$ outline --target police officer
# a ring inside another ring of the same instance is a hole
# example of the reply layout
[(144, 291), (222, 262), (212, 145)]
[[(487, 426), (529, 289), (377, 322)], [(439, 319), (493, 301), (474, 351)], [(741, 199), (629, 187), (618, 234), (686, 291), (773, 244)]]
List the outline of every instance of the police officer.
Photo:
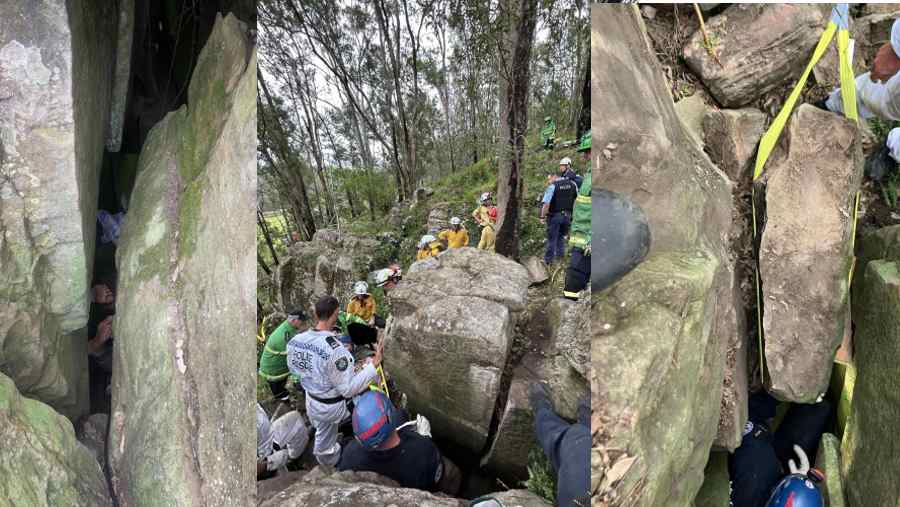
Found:
[(570, 227), (573, 207), (578, 193), (578, 188), (574, 182), (566, 178), (563, 178), (553, 172), (549, 177), (549, 184), (544, 193), (542, 201), (543, 205), (541, 209), (541, 222), (547, 224), (547, 245), (543, 261), (549, 266), (555, 259), (564, 257), (564, 239)]
[(341, 453), (341, 447), (337, 440), (339, 424), (350, 416), (346, 401), (365, 390), (377, 377), (376, 367), (382, 362), (383, 342), (379, 339), (375, 347), (375, 353), (359, 371), (355, 373), (353, 356), (341, 343), (333, 331), (339, 312), (339, 304), (336, 298), (326, 295), (315, 304), (316, 326), (312, 329), (297, 335), (288, 344), (288, 365), (291, 372), (300, 378), (300, 383), (306, 394), (306, 410), (312, 426), (316, 429), (313, 453), (320, 465), (330, 470), (337, 464)]

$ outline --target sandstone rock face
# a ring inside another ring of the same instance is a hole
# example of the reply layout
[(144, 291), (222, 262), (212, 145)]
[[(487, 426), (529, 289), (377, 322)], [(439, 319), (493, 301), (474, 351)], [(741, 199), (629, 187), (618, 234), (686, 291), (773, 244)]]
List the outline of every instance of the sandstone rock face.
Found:
[(821, 439), (815, 461), (815, 466), (824, 473), (826, 478), (824, 485), (821, 489), (827, 505), (830, 507), (844, 507), (846, 504), (841, 474), (840, 440), (834, 435), (830, 433), (824, 433)]
[(72, 424), (44, 403), (21, 396), (10, 378), (0, 372), (0, 446), (3, 450), (3, 457), (0, 461), (0, 488), (8, 505), (22, 505), (46, 507), (66, 505), (112, 506), (102, 469), (90, 451), (76, 440)]
[(117, 44), (116, 44), (114, 81), (112, 87), (109, 124), (106, 141), (107, 149), (112, 152), (118, 152), (121, 147), (127, 101), (128, 97), (131, 74), (131, 54), (135, 28), (135, 11), (134, 0), (122, 0), (119, 4), (119, 9), (117, 23)]
[(106, 456), (105, 445), (108, 426), (108, 414), (98, 413), (90, 416), (81, 421), (76, 431), (76, 437), (93, 455), (96, 460), (100, 463), (101, 467), (105, 465), (106, 461)]
[[(703, 481), (703, 472), (718, 428), (727, 347), (739, 341), (732, 261), (728, 254), (732, 209), (731, 185), (726, 176), (716, 168), (690, 138), (678, 118), (636, 8), (631, 5), (592, 11), (592, 116), (606, 118), (604, 129), (594, 132), (596, 145), (612, 143), (630, 148), (617, 150), (611, 158), (595, 157), (595, 184), (631, 196), (647, 215), (653, 240), (647, 260), (613, 287), (594, 298), (594, 317), (591, 324), (592, 410), (600, 429), (595, 441), (616, 455), (625, 453), (636, 458), (627, 476), (613, 486), (620, 498), (641, 482), (642, 492), (636, 503), (643, 506), (686, 505), (694, 499)], [(602, 248), (603, 238), (594, 237), (595, 248)]]
[(69, 1), (51, 0), (44, 2), (7, 2), (0, 6), (0, 235), (1, 263), (0, 301), (8, 302), (0, 311), (0, 366), (24, 394), (43, 400), (73, 419), (87, 412), (86, 358), (84, 328), (87, 318), (87, 291), (91, 276), (99, 176), (108, 112), (114, 42), (115, 3)]
[(523, 260), (523, 265), (527, 270), (532, 284), (538, 284), (546, 281), (549, 277), (546, 266), (540, 257), (536, 256), (530, 256)]
[(252, 409), (253, 349), (254, 320), (255, 260), (250, 246), (255, 240), (252, 211), (256, 196), (256, 55), (241, 24), (232, 15), (218, 20), (198, 59), (188, 91), (188, 104), (166, 116), (152, 131), (142, 152), (135, 192), (117, 251), (119, 274), (118, 306), (108, 453), (111, 481), (120, 505), (244, 505), (252, 502), (255, 446)]
[(856, 128), (851, 121), (808, 105), (801, 105), (783, 135), (782, 150), (770, 158), (765, 174), (765, 220), (760, 247), (760, 273), (762, 281), (765, 354), (773, 395), (788, 401), (810, 403), (827, 388), (834, 354), (843, 336), (849, 292), (849, 275), (852, 259), (851, 244), (854, 199), (862, 177), (862, 156)]
[(900, 445), (894, 435), (897, 421), (900, 416), (900, 379), (897, 369), (896, 358), (900, 352), (900, 261), (874, 260), (868, 263), (864, 276), (862, 293), (858, 295), (863, 313), (855, 316), (857, 325), (854, 340), (854, 353), (857, 369), (852, 405), (842, 448), (842, 472), (846, 479), (845, 488), (848, 505), (873, 505), (900, 506), (900, 484), (893, 480), (900, 471), (896, 457), (900, 451)]
[(482, 462), (512, 484), (527, 479), (528, 451), (538, 445), (534, 433), (534, 417), (528, 398), (528, 391), (530, 382), (540, 380), (548, 384), (554, 407), (559, 415), (570, 420), (576, 421), (579, 400), (588, 401), (589, 387), (587, 376), (589, 367), (590, 299), (583, 299), (578, 302), (557, 298), (551, 302), (546, 312), (540, 312), (532, 316), (527, 326), (533, 349), (524, 355), (519, 365), (513, 372), (505, 407), (489, 452)]
[(765, 131), (766, 115), (760, 111), (752, 108), (745, 109), (709, 111), (703, 119), (703, 128), (706, 145), (712, 161), (735, 182), (746, 181), (751, 177), (750, 170), (759, 140)]
[(730, 481), (728, 469), (728, 454), (721, 452), (715, 452), (711, 454), (705, 470), (703, 485), (694, 502), (694, 507), (722, 507), (730, 505)]
[(721, 65), (710, 55), (704, 46), (702, 33), (698, 29), (683, 48), (686, 64), (699, 76), (715, 98), (725, 107), (739, 107), (750, 103), (776, 88), (788, 84), (801, 73), (809, 59), (827, 21), (827, 14), (812, 4), (735, 4), (707, 21), (706, 28), (711, 37)]
[(684, 98), (675, 104), (675, 110), (691, 138), (702, 151), (704, 145), (703, 130), (703, 120), (709, 108), (704, 101), (700, 93), (695, 93), (694, 95)]
[(318, 230), (311, 241), (296, 243), (290, 247), (289, 256), (283, 260), (277, 271), (275, 280), (280, 304), (285, 309), (297, 306), (311, 310), (317, 299), (326, 295), (334, 295), (341, 302), (346, 302), (351, 296), (353, 283), (360, 280), (365, 280), (372, 269), (381, 268), (372, 264), (374, 251), (380, 246), (378, 242), (372, 239), (339, 235), (336, 230)]
[(302, 507), (311, 506), (334, 507), (353, 507), (365, 505), (390, 505), (400, 507), (432, 506), (437, 507), (464, 507), (469, 503), (459, 499), (441, 496), (420, 490), (399, 487), (394, 481), (370, 472), (340, 472), (325, 476), (314, 470), (286, 489), (262, 502), (260, 507)]
[[(854, 268), (855, 272), (852, 283), (852, 294), (857, 295), (862, 293), (864, 276), (868, 262), (872, 260), (889, 260), (900, 261), (900, 225), (895, 225), (882, 228), (868, 233), (857, 239), (856, 248), (857, 261)], [(860, 305), (858, 297), (851, 298), (853, 309), (854, 323), (858, 316), (863, 316), (866, 312), (864, 307)]]
[(506, 364), (518, 313), (524, 310), (529, 280), (526, 270), (519, 264), (496, 254), (466, 247), (447, 251), (435, 258), (416, 263), (399, 285), (388, 294), (392, 312), (386, 331), (385, 356), (390, 358), (388, 367), (395, 378), (398, 388), (408, 394), (410, 411), (425, 415), (431, 422), (433, 431), (476, 453), (480, 452), (485, 444), (500, 386), (500, 379)]

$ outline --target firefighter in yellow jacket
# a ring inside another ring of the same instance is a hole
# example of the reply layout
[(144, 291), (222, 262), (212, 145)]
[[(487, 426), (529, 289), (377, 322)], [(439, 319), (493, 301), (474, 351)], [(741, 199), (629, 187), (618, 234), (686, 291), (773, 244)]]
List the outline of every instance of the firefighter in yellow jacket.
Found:
[(349, 314), (356, 315), (368, 323), (372, 323), (376, 310), (376, 306), (375, 299), (368, 292), (368, 284), (364, 281), (359, 281), (354, 284), (354, 295), (348, 305), (346, 311)]
[(491, 204), (491, 192), (486, 192), (481, 195), (480, 202), (480, 206), (473, 211), (472, 215), (475, 220), (482, 228), (480, 240), (478, 246), (479, 249), (494, 251), (495, 237), (494, 229), (496, 221), (496, 210)]
[(469, 241), (469, 237), (466, 229), (461, 226), (461, 219), (457, 217), (451, 217), (450, 222), (451, 228), (440, 232), (438, 236), (439, 239), (447, 242), (448, 249), (458, 248), (468, 246)]
[(416, 261), (418, 261), (431, 257), (437, 256), (441, 251), (441, 245), (437, 238), (429, 233), (423, 236), (418, 244), (418, 249), (416, 257)]

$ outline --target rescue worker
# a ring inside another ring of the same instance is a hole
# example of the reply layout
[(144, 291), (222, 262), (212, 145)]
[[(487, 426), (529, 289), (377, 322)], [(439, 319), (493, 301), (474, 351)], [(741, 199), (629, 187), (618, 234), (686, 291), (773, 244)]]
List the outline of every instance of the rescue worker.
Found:
[(477, 248), (485, 250), (494, 251), (495, 241), (495, 233), (494, 229), (496, 221), (496, 215), (491, 212), (493, 207), (491, 203), (492, 196), (490, 192), (484, 192), (480, 197), (480, 205), (473, 211), (472, 215), (475, 221), (482, 227), (481, 236)]
[(383, 268), (375, 273), (374, 279), (376, 286), (386, 291), (395, 287), (402, 280), (402, 271), (398, 265), (394, 264), (387, 268)]
[(542, 206), (540, 216), (541, 222), (547, 225), (547, 244), (544, 257), (545, 264), (549, 266), (557, 259), (564, 257), (564, 238), (568, 234), (572, 216), (573, 207), (578, 193), (578, 189), (573, 181), (560, 177), (556, 174), (550, 174), (548, 178), (549, 184), (544, 193), (542, 200)]
[(403, 417), (386, 395), (379, 391), (369, 391), (357, 398), (352, 418), (352, 423), (355, 439), (348, 443), (337, 466), (337, 470), (366, 471), (375, 472), (398, 482), (401, 487), (444, 493), (454, 496), (460, 491), (461, 474), (457, 466), (443, 456), (431, 438), (430, 425), (424, 417), (418, 416), (416, 420), (401, 424)]
[(304, 326), (304, 321), (308, 321), (308, 317), (301, 309), (295, 309), (288, 312), (287, 318), (269, 335), (259, 360), (259, 375), (266, 379), (273, 395), (277, 399), (288, 400), (288, 392), (286, 388), (286, 384), (290, 373), (287, 364), (287, 354), (286, 347), (291, 338)]
[[(818, 445), (828, 420), (831, 406), (827, 401), (811, 404), (792, 404), (777, 430), (773, 434), (767, 422), (776, 416), (777, 401), (764, 391), (751, 395), (749, 402), (749, 419), (745, 425), (741, 444), (729, 458), (729, 473), (732, 486), (731, 499), (733, 507), (769, 507), (789, 505), (783, 502), (793, 493), (795, 507), (823, 506), (822, 497), (813, 483), (823, 479), (821, 472), (809, 468), (808, 456), (816, 456)], [(795, 453), (799, 460), (799, 465), (792, 460)], [(785, 470), (791, 472), (785, 476)]]
[(586, 396), (581, 397), (578, 403), (576, 423), (571, 424), (561, 418), (554, 410), (546, 385), (534, 382), (529, 389), (529, 401), (534, 413), (535, 436), (557, 475), (557, 490), (556, 494), (557, 506), (588, 506), (590, 498), (590, 461), (591, 435), (589, 419), (590, 411)]
[[(893, 23), (889, 41), (880, 48), (874, 58), (871, 71), (857, 76), (855, 82), (858, 114), (861, 118), (870, 119), (875, 117), (892, 121), (900, 121), (900, 65), (900, 18)], [(897, 163), (900, 159), (900, 128), (893, 128), (888, 134), (884, 146), (866, 162), (866, 174), (875, 181), (882, 181), (897, 169)], [(825, 99), (815, 104), (818, 107), (834, 112), (843, 114), (842, 94), (839, 86)]]
[(354, 284), (354, 294), (347, 306), (346, 313), (360, 317), (364, 321), (369, 324), (373, 324), (373, 318), (376, 311), (376, 303), (374, 298), (368, 292), (368, 284), (364, 281), (359, 281)]
[(575, 172), (572, 168), (572, 162), (569, 157), (565, 157), (560, 160), (559, 169), (559, 177), (569, 179), (575, 183), (576, 187), (580, 187), (583, 181), (583, 178), (575, 173)]
[(294, 337), (288, 344), (288, 366), (292, 374), (299, 377), (301, 385), (306, 394), (306, 410), (311, 424), (315, 429), (315, 439), (313, 452), (318, 462), (327, 471), (336, 465), (340, 457), (341, 447), (338, 441), (338, 426), (349, 416), (346, 401), (367, 389), (378, 377), (376, 369), (381, 363), (384, 343), (379, 338), (375, 346), (375, 353), (359, 371), (355, 372), (353, 356), (341, 343), (332, 331), (339, 315), (339, 303), (335, 297), (325, 296), (317, 301), (315, 307), (316, 327)]
[(437, 256), (441, 251), (441, 246), (436, 237), (430, 234), (425, 234), (420, 240), (417, 247), (418, 249), (416, 257), (416, 261), (418, 261), (431, 257)]
[(467, 230), (461, 226), (461, 219), (457, 217), (451, 217), (450, 222), (451, 228), (440, 232), (438, 236), (440, 240), (446, 241), (448, 249), (458, 248), (468, 246), (469, 240)]
[(555, 140), (556, 126), (551, 116), (546, 116), (544, 119), (544, 125), (541, 131), (541, 143), (543, 148), (548, 149), (553, 149), (555, 145)]
[[(591, 195), (592, 185), (591, 170), (589, 169), (585, 180), (581, 183), (574, 207), (569, 244), (571, 248), (570, 263), (567, 269), (563, 296), (569, 299), (577, 300), (587, 284), (591, 271), (591, 236), (592, 232), (591, 213)], [(583, 136), (577, 151), (582, 152), (590, 165), (591, 134), (588, 130)]]
[(267, 414), (261, 405), (257, 402), (257, 432), (258, 436), (257, 459), (257, 479), (268, 478), (279, 470), (284, 469), (289, 461), (296, 459), (301, 456), (309, 440), (309, 432), (300, 413), (296, 411), (290, 411), (271, 422)]

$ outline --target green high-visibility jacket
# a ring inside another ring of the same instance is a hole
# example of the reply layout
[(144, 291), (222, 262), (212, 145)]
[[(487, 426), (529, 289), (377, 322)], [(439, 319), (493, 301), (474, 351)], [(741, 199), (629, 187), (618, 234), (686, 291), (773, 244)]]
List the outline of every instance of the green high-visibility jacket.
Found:
[(587, 171), (579, 190), (573, 209), (573, 213), (569, 243), (570, 246), (578, 248), (584, 248), (591, 243), (591, 233), (592, 229), (591, 222), (591, 188), (592, 182), (591, 171)]
[(268, 337), (263, 351), (260, 358), (259, 374), (270, 381), (277, 381), (288, 376), (289, 372), (287, 364), (287, 359), (286, 344), (297, 334), (297, 329), (290, 324), (288, 320), (284, 320)]

